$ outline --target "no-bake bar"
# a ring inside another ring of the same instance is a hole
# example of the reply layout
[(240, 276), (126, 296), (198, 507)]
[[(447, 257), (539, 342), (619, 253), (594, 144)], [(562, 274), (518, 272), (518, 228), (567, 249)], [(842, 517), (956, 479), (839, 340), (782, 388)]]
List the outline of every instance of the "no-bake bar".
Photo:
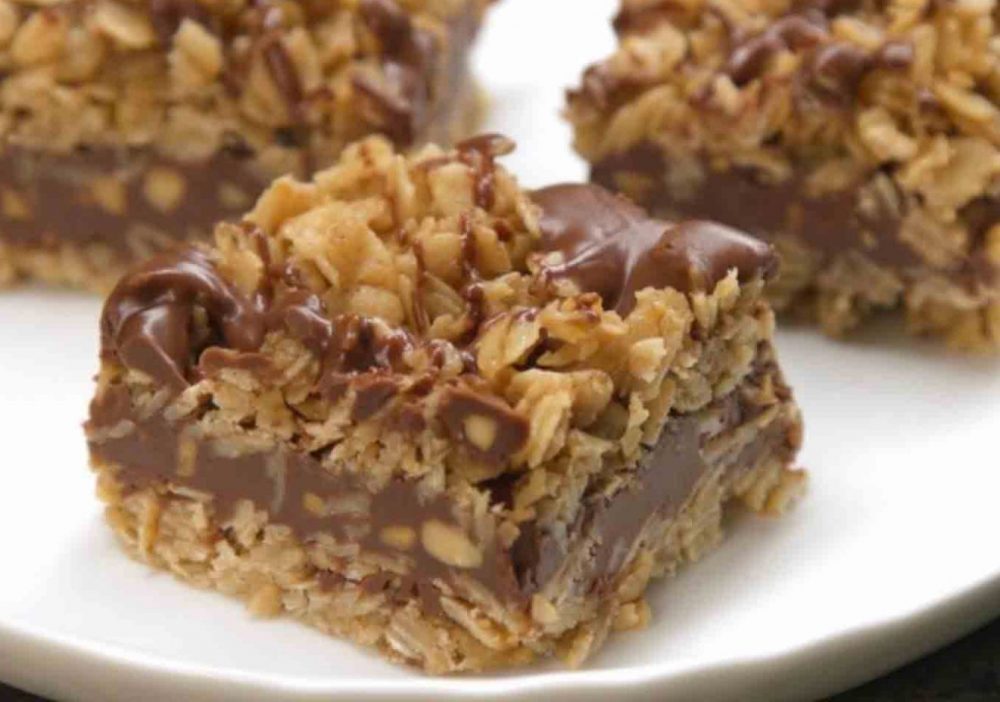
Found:
[(587, 69), (580, 86), (569, 94), (568, 114), (575, 128), (576, 146), (592, 166), (592, 180), (624, 192), (660, 217), (709, 217), (770, 239), (782, 255), (782, 276), (771, 288), (774, 305), (818, 320), (829, 334), (842, 335), (875, 311), (903, 309), (913, 331), (942, 336), (955, 347), (1000, 350), (1000, 58), (997, 4), (964, 0), (734, 0), (624, 0), (615, 22), (620, 44), (612, 57)]
[(668, 225), (596, 185), (559, 185), (528, 193), (495, 160), (514, 147), (503, 137), (484, 134), (447, 151), (433, 146), (404, 157), (380, 136), (359, 142), (310, 183), (279, 179), (241, 222), (218, 225), (214, 245), (161, 254), (124, 276), (107, 301), (101, 323), (101, 366), (86, 433), (108, 520), (130, 554), (196, 584), (238, 596), (258, 615), (288, 613), (324, 631), (376, 648), (388, 657), (440, 673), (509, 666), (555, 655), (576, 666), (601, 646), (610, 631), (641, 627), (651, 615), (643, 596), (649, 581), (704, 553), (720, 539), (724, 507), (737, 499), (759, 512), (778, 513), (803, 483), (793, 463), (801, 437), (800, 416), (772, 349), (773, 315), (761, 292), (777, 263), (771, 247), (732, 229), (700, 220)]
[(243, 214), (275, 177), (291, 172), (307, 178), (316, 167), (330, 164), (345, 144), (372, 133), (384, 133), (402, 147), (427, 141), (448, 142), (468, 133), (475, 121), (478, 101), (466, 68), (471, 43), (489, 0), (187, 0), (0, 0), (0, 284), (26, 276), (107, 291), (128, 265), (181, 239), (208, 238), (216, 222)]

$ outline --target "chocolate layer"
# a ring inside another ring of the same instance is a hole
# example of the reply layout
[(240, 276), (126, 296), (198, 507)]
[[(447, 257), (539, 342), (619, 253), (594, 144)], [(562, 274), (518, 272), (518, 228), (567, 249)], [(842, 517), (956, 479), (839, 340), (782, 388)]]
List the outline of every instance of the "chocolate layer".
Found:
[[(357, 476), (332, 474), (311, 454), (282, 447), (267, 451), (234, 456), (221, 443), (190, 438), (187, 456), (194, 456), (181, 466), (180, 446), (189, 429), (183, 423), (172, 424), (159, 415), (142, 420), (128, 409), (127, 389), (118, 386), (92, 404), (90, 428), (107, 427), (123, 421), (135, 422), (135, 429), (123, 437), (89, 442), (93, 457), (120, 466), (119, 478), (129, 491), (146, 487), (184, 486), (211, 494), (217, 524), (227, 521), (240, 501), (249, 500), (259, 509), (268, 511), (270, 523), (289, 526), (304, 543), (321, 534), (330, 534), (342, 542), (358, 544), (365, 552), (406, 556), (411, 562), (413, 575), (428, 583), (437, 577), (448, 580), (458, 573), (423, 549), (419, 537), (423, 524), (433, 519), (458, 528), (452, 506), (442, 497), (423, 499), (415, 483), (396, 480), (372, 495)], [(482, 564), (465, 571), (506, 600), (519, 600), (522, 596), (512, 570), (513, 564), (495, 541), (483, 544)], [(383, 528), (406, 527), (413, 529), (418, 538), (409, 550), (392, 549), (380, 538)]]
[[(809, 193), (803, 173), (796, 173), (780, 183), (764, 183), (752, 169), (735, 168), (725, 171), (716, 171), (706, 164), (703, 179), (689, 195), (681, 197), (668, 188), (670, 166), (659, 147), (643, 142), (629, 150), (606, 158), (592, 167), (591, 176), (594, 182), (616, 189), (629, 178), (639, 177), (644, 184), (642, 204), (654, 212), (671, 217), (710, 217), (768, 239), (780, 236), (790, 236), (802, 242), (825, 262), (855, 249), (874, 263), (901, 271), (927, 264), (900, 235), (906, 204), (902, 197), (898, 198), (901, 213), (885, 202), (872, 203), (863, 201), (857, 184), (817, 197)], [(970, 254), (945, 272), (970, 289), (993, 285), (1000, 279), (1000, 271), (989, 260), (985, 245), (987, 229), (1000, 220), (998, 198), (984, 197), (973, 201), (958, 213), (972, 235)]]
[[(585, 497), (581, 515), (569, 533), (558, 536), (534, 523), (522, 524), (519, 538), (510, 550), (495, 541), (479, 544), (484, 556), (478, 565), (463, 569), (446, 565), (424, 549), (418, 538), (408, 549), (391, 548), (380, 536), (385, 528), (408, 527), (417, 535), (430, 519), (459, 527), (454, 506), (443, 497), (423, 499), (416, 483), (396, 479), (374, 495), (353, 475), (330, 473), (315, 455), (287, 447), (235, 456), (223, 443), (197, 439), (187, 423), (171, 423), (159, 415), (143, 419), (132, 410), (126, 388), (116, 385), (92, 403), (89, 432), (133, 422), (135, 428), (124, 436), (89, 441), (95, 459), (119, 466), (118, 478), (127, 490), (153, 487), (183, 486), (211, 494), (217, 524), (225, 523), (241, 500), (250, 500), (257, 508), (268, 511), (270, 523), (289, 526), (304, 543), (323, 533), (360, 546), (364, 552), (405, 556), (411, 562), (411, 573), (398, 584), (426, 596), (432, 579), (452, 580), (460, 573), (473, 577), (508, 602), (523, 603), (558, 573), (571, 548), (586, 541), (591, 544), (584, 577), (574, 585), (586, 591), (607, 586), (634, 551), (635, 541), (653, 516), (667, 518), (676, 514), (690, 497), (701, 479), (717, 466), (748, 470), (764, 455), (791, 453), (794, 440), (785, 424), (777, 423), (723, 465), (709, 463), (703, 450), (709, 441), (751, 418), (756, 409), (746, 404), (737, 390), (698, 414), (669, 417), (656, 444), (647, 448), (629, 483), (610, 495), (596, 492)], [(337, 499), (359, 505), (356, 509), (326, 509)]]
[(635, 294), (646, 287), (671, 288), (684, 292), (709, 291), (733, 269), (743, 282), (756, 277), (770, 278), (776, 271), (777, 259), (770, 246), (741, 232), (710, 221), (688, 221), (672, 224), (652, 218), (626, 199), (597, 186), (566, 184), (534, 191), (532, 198), (542, 211), (539, 223), (542, 234), (541, 249), (545, 252), (560, 252), (563, 262), (544, 265), (548, 275), (573, 279), (583, 291), (596, 292), (602, 297), (605, 307), (625, 315), (635, 306)]
[[(76, 245), (103, 244), (128, 261), (146, 248), (159, 249), (174, 241), (197, 235), (205, 237), (217, 221), (234, 218), (248, 208), (269, 179), (256, 173), (247, 156), (238, 150), (222, 151), (204, 162), (185, 163), (156, 154), (152, 149), (82, 148), (67, 154), (53, 154), (8, 144), (0, 155), (0, 242), (27, 247), (54, 247), (67, 243)], [(130, 235), (140, 239), (130, 244)]]
[(643, 456), (629, 482), (610, 495), (593, 489), (584, 497), (584, 505), (579, 517), (567, 533), (561, 534), (535, 522), (522, 526), (522, 531), (512, 550), (520, 583), (528, 591), (539, 589), (556, 576), (574, 547), (585, 541), (590, 543), (587, 554), (588, 566), (573, 586), (585, 593), (613, 586), (615, 576), (634, 553), (636, 541), (653, 518), (671, 518), (679, 512), (706, 474), (720, 468), (733, 471), (750, 470), (767, 454), (789, 462), (793, 458), (800, 441), (795, 425), (789, 420), (774, 421), (735, 454), (723, 455), (715, 465), (706, 460), (703, 450), (712, 440), (753, 419), (762, 408), (747, 403), (741, 391), (744, 386), (758, 384), (766, 375), (780, 398), (787, 398), (790, 392), (773, 363), (758, 362), (755, 371), (735, 390), (700, 412), (667, 418), (656, 444), (644, 447)]
[(591, 175), (594, 181), (615, 188), (622, 177), (639, 176), (650, 184), (642, 203), (654, 211), (674, 216), (711, 217), (766, 238), (781, 233), (799, 238), (827, 257), (855, 247), (877, 262), (895, 266), (918, 264), (916, 253), (898, 237), (900, 218), (883, 207), (877, 212), (864, 212), (859, 209), (857, 188), (847, 188), (818, 198), (807, 195), (804, 179), (794, 176), (780, 183), (763, 183), (750, 169), (712, 170), (706, 166), (705, 176), (690, 196), (683, 199), (668, 190), (669, 168), (659, 148), (647, 143), (604, 159), (593, 167)]

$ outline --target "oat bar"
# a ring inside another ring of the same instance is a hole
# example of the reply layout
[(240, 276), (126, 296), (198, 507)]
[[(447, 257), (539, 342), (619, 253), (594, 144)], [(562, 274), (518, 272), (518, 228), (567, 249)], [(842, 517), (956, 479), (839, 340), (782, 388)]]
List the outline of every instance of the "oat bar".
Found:
[(761, 293), (777, 262), (771, 247), (725, 226), (697, 221), (669, 225), (595, 185), (559, 185), (528, 193), (495, 160), (514, 147), (503, 137), (485, 134), (448, 151), (432, 146), (406, 157), (380, 136), (361, 141), (309, 183), (278, 179), (242, 222), (218, 225), (214, 245), (161, 254), (125, 275), (106, 302), (101, 324), (101, 367), (86, 433), (108, 520), (131, 555), (191, 582), (243, 598), (257, 615), (286, 614), (436, 674), (508, 666), (556, 655), (576, 666), (601, 646), (610, 631), (642, 627), (651, 615), (643, 597), (649, 580), (696, 558), (719, 540), (724, 507), (737, 499), (757, 512), (778, 513), (803, 483), (793, 465), (801, 434), (800, 416), (772, 349), (773, 315)]
[(68, 0), (59, 2), (0, 0), (0, 283), (28, 277), (107, 290), (127, 265), (181, 239), (208, 238), (216, 221), (240, 216), (273, 179), (288, 172), (307, 178), (316, 167), (330, 163), (346, 143), (377, 131), (403, 147), (426, 141), (448, 142), (466, 132), (475, 120), (477, 100), (465, 66), (472, 41), (489, 0), (354, 0), (350, 2), (318, 0)]
[(615, 22), (620, 44), (613, 56), (587, 70), (579, 88), (570, 93), (568, 114), (575, 127), (577, 148), (591, 164), (592, 180), (626, 193), (655, 213), (667, 217), (709, 217), (771, 239), (782, 255), (782, 276), (771, 288), (774, 306), (817, 319), (828, 333), (840, 336), (879, 310), (902, 309), (913, 331), (940, 336), (958, 348), (1000, 350), (1000, 128), (996, 3), (921, 0), (695, 1), (625, 0)]

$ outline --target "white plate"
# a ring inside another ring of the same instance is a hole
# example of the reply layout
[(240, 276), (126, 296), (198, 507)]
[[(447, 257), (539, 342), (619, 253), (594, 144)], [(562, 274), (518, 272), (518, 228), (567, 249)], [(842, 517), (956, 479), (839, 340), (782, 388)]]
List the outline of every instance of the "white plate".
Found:
[[(0, 679), (64, 699), (414, 700), (483, 698), (564, 700), (639, 699), (798, 699), (821, 695), (863, 680), (943, 643), (1000, 612), (1000, 534), (998, 432), (1000, 425), (1000, 363), (949, 356), (932, 345), (905, 343), (890, 329), (877, 330), (850, 344), (834, 343), (803, 329), (781, 333), (781, 355), (807, 417), (807, 444), (801, 460), (812, 470), (810, 491), (793, 513), (778, 521), (741, 518), (720, 550), (650, 592), (655, 618), (646, 631), (616, 637), (584, 671), (536, 668), (518, 674), (433, 679), (387, 664), (366, 652), (287, 621), (259, 622), (223, 596), (190, 589), (123, 557), (101, 521), (80, 431), (97, 359), (97, 301), (67, 292), (26, 289), (0, 295), (0, 607)], [(568, 148), (569, 130), (557, 119), (562, 87), (571, 84), (585, 62), (609, 50), (611, 0), (505, 0), (492, 17), (477, 63), (495, 100), (491, 127), (508, 132), (522, 145), (509, 162), (531, 185), (584, 175)]]

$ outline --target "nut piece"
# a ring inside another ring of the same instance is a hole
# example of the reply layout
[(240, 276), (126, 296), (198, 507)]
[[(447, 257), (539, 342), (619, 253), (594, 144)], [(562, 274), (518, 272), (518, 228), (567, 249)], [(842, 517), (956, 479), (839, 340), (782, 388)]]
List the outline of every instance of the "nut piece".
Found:
[(532, 597), (531, 606), (531, 615), (533, 620), (542, 625), (551, 625), (557, 623), (559, 618), (557, 608), (547, 599), (540, 594), (536, 594)]
[(651, 611), (649, 605), (644, 599), (640, 599), (633, 602), (623, 604), (616, 613), (612, 626), (615, 631), (621, 631), (634, 630), (644, 628), (648, 625), (651, 617)]
[(182, 434), (178, 439), (176, 472), (179, 476), (186, 477), (190, 477), (194, 475), (195, 471), (195, 464), (198, 448), (197, 442), (190, 435)]
[(453, 567), (469, 569), (479, 567), (482, 563), (483, 557), (480, 551), (461, 530), (438, 520), (431, 519), (423, 524), (421, 532), (421, 542), (425, 550), (435, 558)]
[(184, 196), (186, 188), (184, 179), (176, 170), (156, 166), (148, 171), (143, 184), (143, 191), (146, 198), (155, 208), (164, 213), (168, 213), (177, 207)]
[(266, 583), (258, 588), (248, 599), (247, 604), (248, 609), (254, 616), (262, 618), (268, 618), (276, 616), (281, 613), (283, 606), (280, 588), (273, 583)]
[(302, 505), (305, 510), (315, 516), (320, 517), (326, 516), (327, 512), (327, 506), (325, 501), (319, 496), (314, 493), (308, 492), (302, 496)]
[(112, 214), (120, 216), (124, 214), (127, 208), (127, 193), (124, 184), (117, 178), (113, 176), (102, 176), (93, 178), (90, 184), (92, 197), (100, 207)]
[(100, 31), (122, 47), (135, 50), (149, 48), (155, 45), (157, 39), (150, 20), (138, 10), (110, 0), (106, 0), (98, 4), (93, 16), (94, 24)]
[(412, 528), (401, 525), (390, 525), (381, 529), (380, 534), (380, 540), (388, 546), (401, 550), (408, 550), (412, 547), (416, 540), (416, 533)]
[(482, 452), (488, 453), (492, 447), (497, 433), (497, 426), (495, 420), (489, 417), (478, 414), (474, 414), (467, 416), (464, 420), (464, 433), (467, 440)]

